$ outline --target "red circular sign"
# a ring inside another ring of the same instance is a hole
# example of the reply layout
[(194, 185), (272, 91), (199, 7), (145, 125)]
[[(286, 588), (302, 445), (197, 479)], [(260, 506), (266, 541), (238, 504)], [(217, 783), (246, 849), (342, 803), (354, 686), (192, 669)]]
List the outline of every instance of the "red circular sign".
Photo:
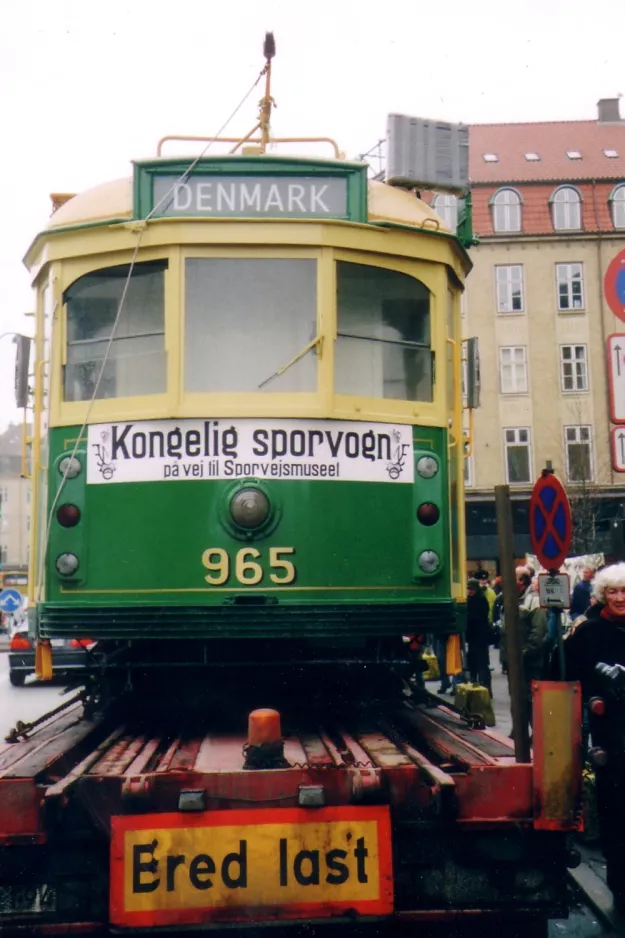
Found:
[(625, 249), (616, 255), (610, 263), (607, 269), (604, 280), (604, 292), (608, 303), (613, 313), (621, 320), (625, 322)]
[(570, 505), (565, 491), (559, 480), (552, 473), (546, 473), (534, 484), (530, 504), (530, 536), (533, 549), (541, 565), (548, 570), (558, 569), (567, 557), (572, 538), (572, 529)]

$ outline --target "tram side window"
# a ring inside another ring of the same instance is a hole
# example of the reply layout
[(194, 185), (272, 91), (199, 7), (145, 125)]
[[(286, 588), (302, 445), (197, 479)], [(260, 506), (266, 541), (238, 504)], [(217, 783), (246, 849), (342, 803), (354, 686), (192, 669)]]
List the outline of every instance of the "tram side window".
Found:
[(64, 400), (69, 401), (89, 400), (94, 396), (99, 399), (163, 393), (166, 389), (166, 357), (164, 337), (164, 273), (167, 261), (137, 263), (133, 269), (97, 392), (96, 387), (129, 274), (129, 264), (94, 271), (80, 278), (67, 289), (64, 296), (67, 312), (67, 355), (64, 377)]
[[(316, 390), (316, 357), (314, 348), (289, 365), (317, 335), (316, 260), (307, 259), (187, 258), (185, 272), (185, 387), (188, 392), (306, 392)], [(283, 374), (276, 378), (276, 373), (288, 365)]]
[(421, 282), (403, 273), (379, 267), (343, 262), (337, 262), (337, 331), (335, 388), (337, 393), (391, 399), (433, 401), (433, 372), (430, 342), (430, 293)]

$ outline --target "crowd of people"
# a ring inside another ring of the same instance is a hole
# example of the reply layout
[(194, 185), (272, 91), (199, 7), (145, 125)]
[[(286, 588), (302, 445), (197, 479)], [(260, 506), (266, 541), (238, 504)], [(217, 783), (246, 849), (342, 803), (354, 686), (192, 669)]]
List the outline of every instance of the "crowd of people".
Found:
[[(583, 744), (587, 747), (590, 734), (593, 752), (602, 754), (594, 763), (600, 835), (607, 868), (607, 881), (617, 908), (625, 912), (625, 867), (622, 863), (622, 846), (625, 842), (625, 562), (594, 570), (587, 566), (572, 592), (570, 609), (565, 621), (562, 645), (558, 648), (559, 620), (555, 610), (541, 608), (535, 571), (529, 566), (516, 567), (516, 577), (523, 651), (522, 670), (529, 703), (528, 714), (531, 723), (531, 682), (542, 679), (579, 681), (582, 689), (586, 728)], [(487, 572), (480, 570), (468, 581), (466, 645), (466, 667), (471, 679), (491, 688), (489, 645), (499, 646), (501, 670), (507, 674), (508, 663), (505, 621), (501, 578), (496, 577), (491, 584)], [(597, 712), (589, 705), (594, 698), (601, 698), (605, 704)], [(440, 690), (448, 690), (444, 676)]]

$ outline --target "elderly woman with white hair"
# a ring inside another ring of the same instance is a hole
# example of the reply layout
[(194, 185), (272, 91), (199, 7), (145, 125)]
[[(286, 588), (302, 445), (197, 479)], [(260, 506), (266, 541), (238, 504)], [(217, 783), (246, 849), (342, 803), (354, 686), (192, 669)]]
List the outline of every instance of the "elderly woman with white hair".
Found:
[(604, 568), (594, 576), (593, 596), (597, 603), (564, 642), (566, 680), (577, 680), (581, 682), (584, 695), (586, 699), (600, 692), (595, 671), (596, 663), (619, 664), (625, 666), (625, 563), (619, 563)]
[[(569, 681), (577, 681), (581, 683), (584, 700), (588, 701), (592, 696), (604, 696), (603, 687), (595, 670), (598, 663), (625, 666), (625, 563), (618, 563), (605, 568), (595, 575), (593, 594), (597, 602), (586, 614), (586, 618), (571, 632), (564, 642), (565, 675), (558, 675)], [(606, 861), (608, 885), (613, 894), (615, 906), (625, 911), (625, 869), (622, 858), (625, 841), (625, 777), (622, 757), (608, 753), (607, 765), (596, 768), (597, 803), (602, 847)], [(604, 717), (591, 717), (590, 727), (594, 745), (600, 744), (607, 727), (606, 720), (621, 720), (622, 711), (609, 704)], [(557, 653), (554, 657), (554, 669), (557, 665)]]

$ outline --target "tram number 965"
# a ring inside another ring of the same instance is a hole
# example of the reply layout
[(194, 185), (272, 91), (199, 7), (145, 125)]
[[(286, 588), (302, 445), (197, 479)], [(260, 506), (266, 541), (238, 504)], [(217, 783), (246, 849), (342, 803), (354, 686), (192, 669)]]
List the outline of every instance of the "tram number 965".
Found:
[[(258, 561), (262, 556), (259, 550), (249, 547), (238, 550), (234, 558), (234, 571), (236, 579), (240, 584), (251, 586), (260, 584), (266, 572)], [(205, 581), (214, 586), (224, 585), (230, 579), (232, 568), (232, 559), (224, 548), (209, 548), (202, 553), (202, 565), (211, 572), (205, 576)], [(295, 555), (295, 547), (271, 547), (269, 551), (269, 566), (271, 571), (268, 578), (275, 584), (284, 585), (292, 583), (296, 580), (296, 568), (290, 560), (285, 559), (285, 555)]]

